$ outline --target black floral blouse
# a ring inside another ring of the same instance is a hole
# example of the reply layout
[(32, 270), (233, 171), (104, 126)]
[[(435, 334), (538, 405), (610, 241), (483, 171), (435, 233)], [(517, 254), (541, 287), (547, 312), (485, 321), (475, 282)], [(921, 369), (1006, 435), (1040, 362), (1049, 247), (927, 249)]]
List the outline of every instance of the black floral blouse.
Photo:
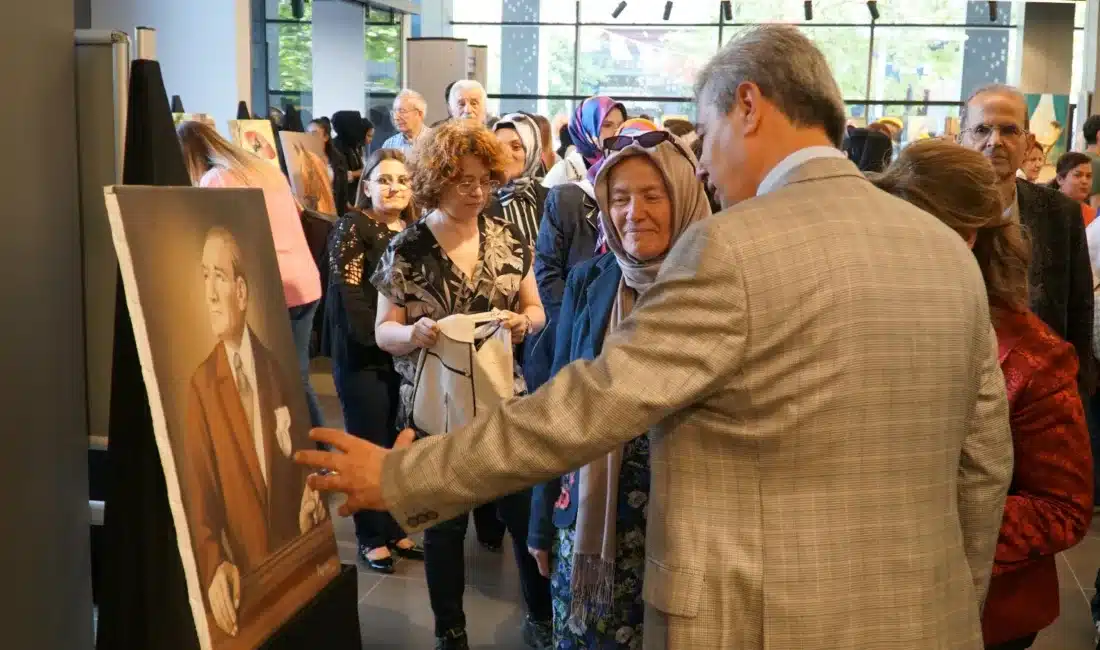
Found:
[[(377, 266), (371, 280), (378, 292), (406, 310), (407, 323), (412, 324), (424, 316), (436, 321), (451, 315), (483, 313), (494, 309), (518, 311), (520, 283), (531, 269), (532, 255), (517, 227), (498, 218), (482, 215), (479, 219), (480, 244), (473, 276), (468, 278), (447, 256), (423, 219), (410, 226), (393, 240)], [(412, 391), (419, 351), (415, 350), (410, 354), (394, 358), (395, 367), (402, 378), (401, 395), (403, 409), (398, 420), (405, 422), (411, 409)], [(526, 387), (517, 363), (514, 373), (516, 394), (526, 393)]]

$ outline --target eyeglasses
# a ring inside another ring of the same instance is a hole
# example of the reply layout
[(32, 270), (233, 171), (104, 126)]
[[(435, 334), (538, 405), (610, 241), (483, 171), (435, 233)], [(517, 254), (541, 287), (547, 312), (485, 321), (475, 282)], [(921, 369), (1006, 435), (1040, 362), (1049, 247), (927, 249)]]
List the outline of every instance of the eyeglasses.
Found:
[(475, 189), (480, 188), (484, 193), (489, 194), (497, 192), (501, 186), (500, 182), (492, 181), (481, 182), (475, 181), (464, 181), (457, 184), (457, 188), (459, 192), (466, 195), (470, 195), (474, 193)]
[(376, 180), (368, 180), (368, 182), (376, 183), (381, 186), (387, 186), (393, 188), (401, 188), (408, 189), (411, 185), (411, 181), (407, 176), (394, 179), (388, 178), (383, 178)]
[(643, 148), (649, 149), (655, 147), (664, 142), (672, 142), (672, 135), (667, 131), (651, 131), (635, 136), (621, 135), (615, 136), (605, 139), (603, 144), (604, 148), (607, 152), (615, 152), (624, 149), (632, 144), (636, 143)]
[(414, 108), (404, 108), (400, 109), (392, 110), (391, 113), (396, 116), (405, 117), (419, 112), (419, 110)]
[(975, 126), (967, 128), (963, 132), (969, 134), (975, 140), (979, 142), (987, 142), (991, 137), (994, 131), (998, 132), (1002, 139), (1013, 139), (1022, 137), (1027, 131), (1014, 124), (1000, 125), (979, 124)]

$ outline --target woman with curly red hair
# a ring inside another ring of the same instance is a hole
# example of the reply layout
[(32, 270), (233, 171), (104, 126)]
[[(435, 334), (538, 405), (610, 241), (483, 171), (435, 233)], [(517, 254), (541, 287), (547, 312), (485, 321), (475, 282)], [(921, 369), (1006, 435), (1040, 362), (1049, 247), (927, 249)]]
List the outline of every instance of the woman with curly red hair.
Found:
[[(411, 423), (413, 385), (419, 351), (434, 346), (440, 334), (436, 322), (448, 316), (500, 310), (515, 345), (544, 328), (545, 317), (532, 271), (532, 251), (516, 225), (484, 214), (487, 203), (506, 176), (507, 161), (495, 137), (485, 127), (468, 121), (452, 120), (434, 130), (421, 142), (412, 182), (415, 200), (430, 213), (394, 238), (371, 279), (379, 294), (376, 339), (379, 347), (393, 355), (395, 367), (401, 377), (399, 421), (403, 429)], [(468, 649), (462, 600), (464, 587), (464, 541), (468, 524), (468, 514), (425, 530), (426, 571), (430, 601), (435, 617), (436, 649)], [(529, 490), (502, 498), (496, 506), (512, 538), (528, 615), (522, 635), (529, 646), (540, 649), (549, 646), (551, 613), (549, 585), (526, 549), (530, 494)], [(516, 395), (527, 391), (518, 367), (513, 372)]]

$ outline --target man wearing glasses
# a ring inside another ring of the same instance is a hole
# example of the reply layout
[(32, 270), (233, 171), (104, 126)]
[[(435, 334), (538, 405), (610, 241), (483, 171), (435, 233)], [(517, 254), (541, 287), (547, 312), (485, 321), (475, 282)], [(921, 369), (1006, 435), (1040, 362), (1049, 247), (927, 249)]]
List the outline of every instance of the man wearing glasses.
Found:
[(960, 143), (984, 154), (990, 161), (999, 179), (999, 189), (1007, 212), (1018, 218), (1028, 232), (1032, 245), (1030, 284), (1032, 310), (1060, 336), (1075, 346), (1080, 362), (1079, 383), (1085, 404), (1095, 389), (1095, 362), (1092, 353), (1093, 310), (1092, 275), (1080, 206), (1055, 191), (1017, 178), (1016, 173), (1026, 156), (1027, 104), (1023, 94), (1012, 86), (994, 85), (977, 90), (969, 99), (964, 109)]
[(402, 151), (407, 161), (411, 164), (415, 159), (415, 145), (428, 131), (425, 125), (426, 101), (418, 92), (406, 88), (398, 94), (394, 101), (391, 117), (398, 133), (386, 140), (383, 144), (383, 148), (390, 148)]

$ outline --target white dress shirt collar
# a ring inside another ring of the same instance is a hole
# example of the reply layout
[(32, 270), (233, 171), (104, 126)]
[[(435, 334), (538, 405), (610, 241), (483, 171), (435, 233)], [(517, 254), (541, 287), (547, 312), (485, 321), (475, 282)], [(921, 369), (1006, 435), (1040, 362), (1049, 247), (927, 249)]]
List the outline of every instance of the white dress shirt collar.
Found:
[(758, 187), (757, 196), (763, 196), (778, 188), (780, 183), (789, 172), (814, 159), (823, 158), (847, 158), (846, 154), (833, 146), (811, 146), (796, 151), (788, 156), (775, 166), (765, 177)]

